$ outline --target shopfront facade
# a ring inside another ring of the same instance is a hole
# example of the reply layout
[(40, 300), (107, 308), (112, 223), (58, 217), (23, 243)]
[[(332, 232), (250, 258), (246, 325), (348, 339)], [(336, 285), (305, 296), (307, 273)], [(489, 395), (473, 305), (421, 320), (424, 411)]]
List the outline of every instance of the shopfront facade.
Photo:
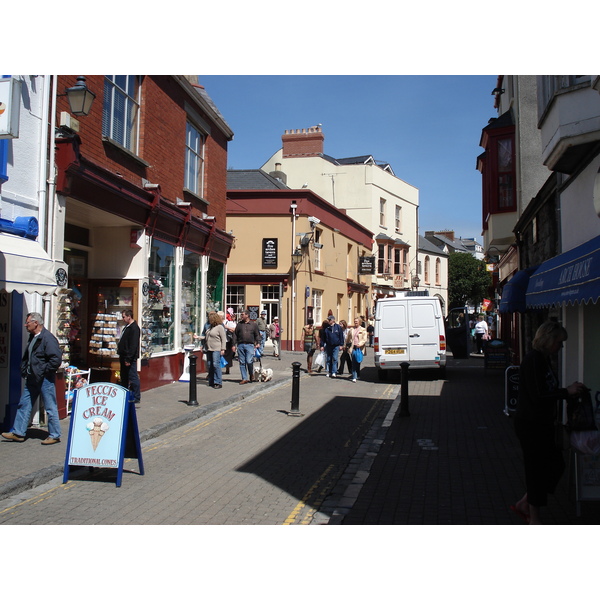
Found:
[[(67, 355), (72, 366), (91, 370), (92, 379), (119, 382), (119, 362), (116, 350), (123, 326), (122, 311), (130, 308), (141, 329), (141, 354), (138, 366), (143, 391), (178, 380), (182, 374), (186, 350), (200, 354), (200, 336), (208, 310), (224, 308), (226, 264), (234, 238), (225, 231), (225, 195), (227, 143), (233, 134), (201, 87), (182, 76), (89, 76), (86, 83), (98, 97), (89, 117), (81, 117), (78, 132), (62, 127), (56, 139), (56, 228), (69, 272), (68, 292), (57, 300), (57, 313), (68, 335)], [(58, 113), (67, 108), (59, 97)], [(204, 363), (197, 362), (200, 372)]]

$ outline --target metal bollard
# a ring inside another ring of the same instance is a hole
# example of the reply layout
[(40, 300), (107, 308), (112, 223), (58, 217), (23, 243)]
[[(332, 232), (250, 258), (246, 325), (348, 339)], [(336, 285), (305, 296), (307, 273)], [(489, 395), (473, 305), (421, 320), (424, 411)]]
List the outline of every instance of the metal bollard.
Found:
[(299, 392), (300, 374), (301, 362), (293, 362), (292, 365), (293, 370), (291, 410), (288, 414), (288, 416), (303, 416), (299, 411)]
[(409, 417), (410, 415), (409, 409), (408, 384), (408, 377), (409, 363), (404, 361), (401, 365), (401, 395), (400, 410), (399, 417)]
[(189, 359), (189, 395), (188, 406), (198, 406), (197, 398), (196, 375), (196, 369), (197, 357), (191, 352)]

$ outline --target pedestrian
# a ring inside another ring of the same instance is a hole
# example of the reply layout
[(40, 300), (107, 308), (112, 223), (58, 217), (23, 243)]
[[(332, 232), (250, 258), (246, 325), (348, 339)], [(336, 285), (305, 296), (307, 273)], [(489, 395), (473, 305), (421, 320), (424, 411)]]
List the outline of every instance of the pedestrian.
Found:
[(351, 378), (353, 382), (356, 382), (360, 374), (360, 368), (361, 362), (358, 361), (354, 351), (360, 351), (360, 353), (364, 355), (365, 348), (367, 340), (367, 333), (365, 328), (361, 324), (360, 319), (354, 318), (354, 328), (349, 328), (346, 334), (346, 347), (349, 347), (349, 351), (351, 358)]
[(62, 361), (62, 352), (55, 336), (44, 327), (43, 317), (38, 312), (31, 312), (26, 315), (25, 326), (29, 334), (27, 345), (21, 361), (21, 375), (25, 380), (23, 391), (17, 409), (13, 426), (8, 433), (2, 433), (3, 438), (16, 442), (24, 442), (29, 425), (32, 409), (39, 396), (42, 398), (48, 419), (48, 430), (49, 436), (40, 443), (44, 445), (50, 445), (60, 442), (61, 430), (58, 412), (55, 385), (56, 372)]
[(483, 351), (484, 343), (488, 335), (488, 326), (485, 320), (483, 315), (479, 315), (475, 328), (476, 339), (477, 347), (477, 353), (482, 355)]
[(120, 371), (121, 385), (132, 392), (135, 404), (140, 404), (141, 398), (141, 388), (139, 376), (137, 370), (137, 362), (140, 350), (140, 330), (139, 326), (133, 317), (133, 311), (130, 309), (125, 309), (122, 313), (122, 317), (125, 324), (117, 348), (117, 352), (120, 362)]
[(327, 361), (327, 377), (337, 378), (337, 369), (339, 352), (343, 349), (344, 341), (343, 333), (341, 327), (335, 320), (334, 315), (329, 315), (328, 320), (328, 325), (322, 333), (321, 338), (321, 351), (326, 351)]
[(260, 347), (260, 336), (258, 328), (255, 322), (250, 321), (249, 315), (248, 311), (241, 311), (241, 321), (237, 323), (233, 336), (233, 343), (232, 350), (237, 352), (242, 380), (240, 381), (240, 385), (248, 383), (253, 380), (253, 364), (255, 350)]
[(369, 347), (373, 347), (374, 333), (374, 327), (373, 323), (370, 319), (366, 330), (368, 335), (368, 337)]
[[(327, 318), (322, 322), (320, 330), (317, 330), (317, 348), (320, 348), (322, 353), (322, 347), (324, 343), (324, 334), (325, 330), (329, 327), (329, 322)], [(320, 373), (323, 370), (324, 366), (319, 366), (316, 373)]]
[(218, 389), (222, 389), (222, 376), (221, 357), (225, 354), (227, 342), (227, 335), (220, 315), (216, 312), (210, 312), (208, 316), (209, 327), (205, 335), (205, 343), (207, 359), (208, 377), (209, 386)]
[(269, 336), (274, 348), (273, 356), (280, 359), (280, 341), (283, 328), (279, 325), (279, 321), (278, 317), (274, 317), (273, 322), (269, 327)]
[(316, 330), (314, 326), (314, 320), (309, 318), (306, 325), (302, 328), (301, 340), (304, 350), (307, 354), (307, 372), (312, 374), (312, 366), (313, 356), (317, 346), (317, 337)]
[(532, 345), (532, 350), (524, 357), (519, 370), (519, 394), (514, 422), (515, 431), (522, 448), (526, 487), (526, 492), (520, 500), (509, 508), (530, 524), (541, 524), (540, 515), (540, 508), (547, 505), (547, 495), (553, 493), (564, 471), (565, 465), (561, 448), (557, 446), (555, 435), (555, 424), (558, 401), (573, 396), (577, 396), (587, 389), (584, 384), (576, 381), (566, 388), (560, 388), (557, 376), (552, 365), (552, 357), (558, 353), (568, 336), (567, 331), (556, 321), (547, 321), (537, 329)]
[[(349, 374), (352, 372), (352, 361), (349, 352), (349, 346), (344, 342), (341, 352), (338, 369), (338, 374), (343, 376), (344, 372), (344, 366), (348, 365), (347, 366)], [(342, 330), (342, 334), (345, 341), (348, 328), (347, 322), (344, 320), (340, 320), (339, 324)]]
[(264, 351), (264, 346), (266, 341), (267, 331), (267, 325), (266, 320), (267, 312), (266, 310), (262, 310), (259, 317), (256, 322), (258, 327), (261, 338), (260, 351), (261, 357)]
[[(233, 364), (235, 353), (233, 349), (233, 336), (237, 323), (232, 309), (231, 307), (227, 309), (224, 321), (224, 327), (226, 331), (227, 339), (226, 351), (224, 356), (227, 362), (227, 366), (225, 368), (225, 374), (230, 374), (230, 368)], [(223, 321), (223, 316), (221, 316), (221, 317)]]

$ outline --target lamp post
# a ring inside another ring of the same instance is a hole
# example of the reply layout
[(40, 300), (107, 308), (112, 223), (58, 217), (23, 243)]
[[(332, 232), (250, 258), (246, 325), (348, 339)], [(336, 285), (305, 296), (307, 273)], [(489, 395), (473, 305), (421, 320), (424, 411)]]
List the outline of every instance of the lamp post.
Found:
[(411, 287), (417, 291), (420, 284), (420, 279), (416, 273), (412, 278), (411, 281)]

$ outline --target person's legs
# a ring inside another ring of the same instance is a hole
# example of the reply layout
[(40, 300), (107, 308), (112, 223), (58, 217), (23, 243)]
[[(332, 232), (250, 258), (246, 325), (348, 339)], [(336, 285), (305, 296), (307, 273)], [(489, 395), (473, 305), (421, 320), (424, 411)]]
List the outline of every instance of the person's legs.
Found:
[(208, 378), (208, 382), (209, 386), (213, 386), (215, 382), (214, 379), (214, 351), (207, 351), (206, 354), (207, 361)]
[(247, 381), (250, 379), (248, 369), (247, 367), (249, 359), (251, 362), (251, 353), (253, 346), (249, 344), (240, 344), (237, 348), (238, 359), (239, 363), (241, 376), (243, 381)]
[(213, 385), (217, 385), (222, 386), (222, 377), (221, 356), (220, 351), (216, 351), (211, 354), (213, 354), (213, 360), (212, 358), (213, 366)]
[(48, 418), (48, 430), (50, 438), (57, 439), (61, 437), (61, 429), (57, 405), (55, 383), (45, 378), (43, 379), (41, 387), (41, 396), (44, 403), (44, 407)]
[(331, 372), (332, 376), (337, 376), (337, 372), (339, 351), (339, 347), (335, 346), (332, 350), (332, 360), (331, 362), (332, 370)]
[(17, 411), (11, 433), (14, 433), (19, 436), (25, 437), (30, 421), (32, 407), (40, 392), (40, 390), (38, 386), (34, 384), (29, 384), (25, 382), (22, 395), (18, 404)]
[(140, 402), (141, 396), (141, 385), (138, 372), (136, 363), (135, 362), (130, 365), (128, 374), (129, 380), (129, 387), (132, 393), (134, 402)]

